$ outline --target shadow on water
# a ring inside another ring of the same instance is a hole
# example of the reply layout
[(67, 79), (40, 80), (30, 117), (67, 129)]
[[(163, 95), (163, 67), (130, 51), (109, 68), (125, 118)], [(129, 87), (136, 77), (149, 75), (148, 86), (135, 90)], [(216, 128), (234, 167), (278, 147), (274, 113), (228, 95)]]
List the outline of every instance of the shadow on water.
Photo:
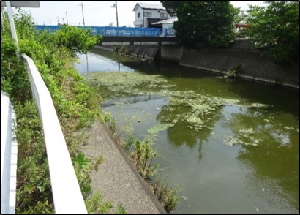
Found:
[(299, 90), (295, 89), (290, 89), (280, 86), (273, 86), (268, 84), (262, 83), (256, 83), (251, 81), (247, 81), (233, 80), (231, 84), (228, 86), (228, 90), (235, 92), (241, 96), (241, 97), (246, 98), (250, 102), (257, 102), (272, 106), (272, 109), (277, 112), (287, 112), (292, 114), (299, 119)]

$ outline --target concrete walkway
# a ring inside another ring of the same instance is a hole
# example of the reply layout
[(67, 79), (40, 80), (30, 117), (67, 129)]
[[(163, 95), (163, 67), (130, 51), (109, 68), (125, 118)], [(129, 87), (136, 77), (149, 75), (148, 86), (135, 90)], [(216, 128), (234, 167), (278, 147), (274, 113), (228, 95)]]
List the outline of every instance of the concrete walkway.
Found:
[(104, 126), (97, 120), (88, 131), (90, 136), (86, 142), (79, 146), (80, 150), (84, 152), (84, 154), (94, 160), (100, 155), (104, 157), (104, 162), (99, 167), (97, 172), (93, 171), (91, 175), (92, 182), (91, 185), (93, 192), (99, 191), (105, 201), (111, 201), (114, 206), (109, 213), (116, 213), (119, 204), (121, 203), (125, 210), (129, 214), (153, 214), (166, 213), (161, 204), (153, 194), (149, 187), (137, 172), (135, 168), (130, 162), (125, 152), (121, 149), (119, 145), (115, 144)]

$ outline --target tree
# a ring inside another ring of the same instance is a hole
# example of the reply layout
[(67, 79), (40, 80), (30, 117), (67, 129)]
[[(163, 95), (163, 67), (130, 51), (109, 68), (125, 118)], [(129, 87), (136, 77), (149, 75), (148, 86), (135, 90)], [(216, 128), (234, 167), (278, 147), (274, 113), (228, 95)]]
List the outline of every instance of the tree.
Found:
[(186, 45), (199, 48), (204, 47), (226, 47), (235, 37), (233, 29), (233, 25), (234, 9), (229, 1), (220, 2), (222, 1), (177, 1), (173, 2), (161, 1), (166, 8), (166, 10), (176, 14), (178, 18), (178, 22), (174, 22), (174, 28), (176, 31), (176, 35), (180, 40), (180, 41)]
[(242, 11), (240, 7), (235, 7), (234, 10), (234, 23), (244, 23), (245, 21), (245, 12), (243, 9)]
[(166, 8), (167, 12), (172, 16), (177, 15), (177, 8), (179, 8), (181, 1), (161, 1), (162, 5)]
[(274, 61), (276, 63), (284, 67), (290, 66), (292, 62), (299, 59), (299, 3), (290, 1), (266, 1), (267, 7), (254, 6), (250, 5), (249, 8), (247, 18), (247, 22), (250, 28), (246, 30), (247, 35), (253, 40), (254, 47), (263, 47), (265, 50)]

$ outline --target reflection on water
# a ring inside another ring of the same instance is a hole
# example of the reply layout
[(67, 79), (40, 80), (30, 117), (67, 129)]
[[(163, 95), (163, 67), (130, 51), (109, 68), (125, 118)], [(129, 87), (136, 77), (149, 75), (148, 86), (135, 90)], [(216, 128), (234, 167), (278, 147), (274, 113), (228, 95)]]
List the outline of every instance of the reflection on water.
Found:
[[(91, 53), (87, 53), (89, 54), (83, 54), (78, 56), (78, 60), (80, 61), (80, 64), (75, 63), (75, 68), (81, 73), (91, 72), (106, 71), (106, 72), (113, 71), (125, 72), (129, 71), (133, 71), (135, 70), (131, 68), (120, 63), (104, 57), (103, 56)], [(101, 65), (101, 70), (100, 67), (100, 63)]]
[[(165, 62), (155, 63), (151, 61), (143, 62), (99, 50), (93, 50), (88, 56), (89, 65), (90, 75), (98, 79), (90, 84), (97, 87), (103, 98), (102, 109), (110, 112), (116, 117), (120, 133), (127, 135), (133, 134), (140, 139), (146, 138), (152, 141), (159, 155), (155, 161), (160, 164), (161, 178), (167, 177), (170, 186), (181, 184), (181, 188), (179, 192), (180, 200), (174, 213), (299, 213), (299, 92), (297, 91), (239, 80), (229, 80), (220, 78), (215, 75), (202, 71), (184, 67)], [(81, 72), (86, 72), (85, 68), (80, 64), (76, 67)], [(85, 65), (86, 59), (79, 56), (80, 61)]]
[(90, 72), (89, 68), (88, 55), (87, 53), (86, 55), (86, 62), (87, 68), (87, 72)]

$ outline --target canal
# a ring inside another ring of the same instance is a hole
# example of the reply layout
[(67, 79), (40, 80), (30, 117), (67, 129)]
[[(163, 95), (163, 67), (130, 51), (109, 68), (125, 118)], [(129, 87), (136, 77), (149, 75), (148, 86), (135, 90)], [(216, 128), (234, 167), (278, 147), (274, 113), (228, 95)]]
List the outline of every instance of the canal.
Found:
[(218, 75), (199, 70), (184, 67), (168, 62), (143, 61), (119, 55), (98, 49), (94, 49), (86, 55), (79, 55), (80, 64), (76, 65), (78, 72), (85, 77), (92, 78), (91, 84), (97, 87), (103, 99), (101, 106), (102, 110), (111, 113), (117, 120), (117, 133), (122, 134), (123, 138), (133, 135), (141, 140), (146, 139), (151, 142), (158, 155), (153, 162), (159, 164), (159, 176), (161, 180), (166, 178), (169, 186), (181, 185), (178, 194), (180, 199), (173, 214), (202, 213), (299, 213), (299, 91), (241, 80), (224, 79)]

